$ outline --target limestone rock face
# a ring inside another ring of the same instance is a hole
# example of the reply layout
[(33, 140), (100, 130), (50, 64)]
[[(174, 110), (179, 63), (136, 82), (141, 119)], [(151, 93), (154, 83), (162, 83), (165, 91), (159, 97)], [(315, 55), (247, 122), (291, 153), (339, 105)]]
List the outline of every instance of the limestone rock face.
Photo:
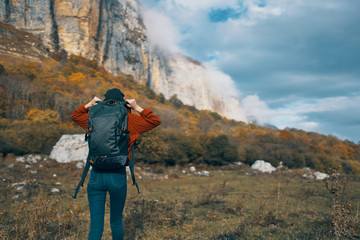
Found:
[(149, 84), (150, 88), (154, 89), (155, 92), (164, 94), (164, 97), (168, 99), (175, 95), (185, 104), (195, 106), (199, 109), (210, 109), (214, 108), (209, 87), (206, 81), (207, 75), (206, 68), (199, 63), (194, 61), (190, 62), (188, 58), (182, 55), (167, 55), (158, 53), (156, 57), (152, 57), (151, 71), (152, 75)]
[(0, 22), (0, 54), (16, 58), (27, 59), (31, 61), (39, 62), (43, 59), (49, 57), (50, 53), (47, 49), (42, 43), (42, 42), (33, 35), (25, 31), (17, 30), (11, 25)]
[(211, 110), (219, 113), (227, 118), (239, 120), (247, 122), (246, 116), (240, 107), (238, 99), (234, 96), (225, 96), (220, 93), (216, 87), (212, 86), (210, 82), (213, 77), (213, 72), (199, 62), (181, 54), (167, 54), (160, 51), (151, 55), (150, 74), (150, 79), (148, 86), (156, 92), (158, 93), (162, 93), (166, 99), (168, 99), (175, 95), (185, 104), (196, 107), (197, 109), (204, 110)]
[(139, 9), (139, 5), (136, 0), (30, 0), (9, 0), (0, 2), (0, 20), (12, 25), (18, 29), (27, 31), (38, 37), (49, 50), (53, 52), (64, 50), (70, 54), (81, 55), (89, 59), (98, 61), (102, 65), (109, 71), (115, 74), (123, 73), (132, 75), (141, 82), (146, 83), (148, 79), (148, 67), (143, 60), (147, 53), (148, 45), (145, 26), (143, 25)]
[(20, 30), (25, 30), (31, 33), (40, 39), (47, 48), (55, 50), (58, 50), (58, 46), (57, 42), (58, 40), (56, 32), (56, 25), (54, 17), (54, 0), (39, 1), (37, 0), (7, 0), (3, 1), (0, 1), (0, 20), (12, 25)]
[(175, 95), (182, 101), (199, 109), (213, 110), (226, 117), (238, 120), (246, 121), (246, 117), (240, 108), (238, 100), (231, 96), (224, 96), (209, 86), (210, 71), (200, 63), (180, 54), (159, 51), (155, 51), (150, 48), (146, 27), (143, 22), (139, 3), (135, 0), (10, 0), (0, 1), (0, 21), (10, 24), (19, 30), (25, 30), (40, 39), (49, 52), (65, 51), (69, 54), (76, 54), (98, 62), (114, 75), (125, 74), (134, 76), (135, 80), (152, 88), (155, 92), (163, 94), (168, 99)]

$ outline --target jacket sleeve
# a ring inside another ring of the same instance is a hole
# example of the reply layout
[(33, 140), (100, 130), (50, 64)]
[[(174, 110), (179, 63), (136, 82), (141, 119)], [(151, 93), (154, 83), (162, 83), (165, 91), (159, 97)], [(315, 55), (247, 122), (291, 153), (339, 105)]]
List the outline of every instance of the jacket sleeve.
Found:
[(87, 129), (88, 115), (89, 110), (85, 108), (84, 104), (83, 104), (79, 106), (79, 108), (74, 111), (71, 116), (72, 120), (78, 125), (84, 129)]
[(161, 124), (161, 120), (149, 109), (144, 109), (140, 114), (140, 116), (133, 114), (129, 114), (129, 124), (131, 124), (131, 127), (133, 131), (139, 134), (150, 130), (160, 125)]

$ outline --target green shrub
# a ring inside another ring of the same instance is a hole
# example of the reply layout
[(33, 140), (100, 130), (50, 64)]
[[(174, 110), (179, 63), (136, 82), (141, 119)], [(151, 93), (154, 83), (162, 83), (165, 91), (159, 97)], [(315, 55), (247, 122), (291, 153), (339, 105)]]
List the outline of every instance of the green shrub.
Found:
[(10, 121), (2, 120), (0, 126), (0, 151), (4, 154), (13, 153), (17, 154), (38, 153), (42, 153), (49, 154), (52, 148), (59, 139), (64, 133), (74, 132), (74, 130), (69, 129), (65, 128), (61, 128), (58, 124), (54, 123), (42, 122), (35, 122), (27, 120), (19, 121)]
[(227, 163), (234, 162), (238, 161), (238, 154), (237, 149), (236, 147), (231, 145), (227, 136), (225, 135), (221, 135), (210, 139), (209, 143), (206, 145), (207, 150), (204, 157), (204, 161), (206, 164), (213, 165), (223, 165)]

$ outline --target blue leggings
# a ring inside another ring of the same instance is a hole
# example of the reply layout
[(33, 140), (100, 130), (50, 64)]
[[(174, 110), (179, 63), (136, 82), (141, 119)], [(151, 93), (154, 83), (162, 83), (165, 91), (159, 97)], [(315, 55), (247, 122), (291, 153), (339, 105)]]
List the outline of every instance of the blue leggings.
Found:
[(103, 234), (104, 222), (105, 207), (106, 193), (109, 192), (110, 196), (110, 222), (113, 240), (123, 240), (123, 226), (122, 215), (127, 193), (126, 174), (125, 167), (120, 173), (99, 173), (92, 170), (87, 187), (87, 192), (91, 219), (90, 230), (88, 240), (101, 240), (102, 234)]

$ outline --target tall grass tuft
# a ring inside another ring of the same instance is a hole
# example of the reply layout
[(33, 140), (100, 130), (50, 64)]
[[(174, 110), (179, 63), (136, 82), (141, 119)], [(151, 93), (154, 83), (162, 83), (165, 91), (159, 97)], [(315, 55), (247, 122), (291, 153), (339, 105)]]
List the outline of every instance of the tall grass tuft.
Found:
[(9, 210), (3, 214), (7, 216), (2, 219), (3, 224), (8, 227), (1, 232), (1, 239), (60, 239), (71, 239), (74, 237), (74, 233), (78, 232), (78, 228), (82, 222), (79, 216), (80, 208), (72, 205), (64, 206), (61, 197), (47, 199), (45, 195), (41, 195), (32, 204), (25, 201), (21, 202), (15, 202), (9, 206)]
[(348, 183), (345, 175), (337, 172), (335, 169), (331, 169), (331, 174), (326, 183), (326, 187), (328, 191), (332, 194), (332, 213), (331, 220), (333, 239), (337, 240), (345, 238), (350, 238), (351, 240), (354, 236), (355, 238), (354, 233), (359, 231), (360, 227), (360, 221), (358, 213), (355, 215), (352, 214), (353, 206), (348, 202), (344, 199), (347, 183)]

